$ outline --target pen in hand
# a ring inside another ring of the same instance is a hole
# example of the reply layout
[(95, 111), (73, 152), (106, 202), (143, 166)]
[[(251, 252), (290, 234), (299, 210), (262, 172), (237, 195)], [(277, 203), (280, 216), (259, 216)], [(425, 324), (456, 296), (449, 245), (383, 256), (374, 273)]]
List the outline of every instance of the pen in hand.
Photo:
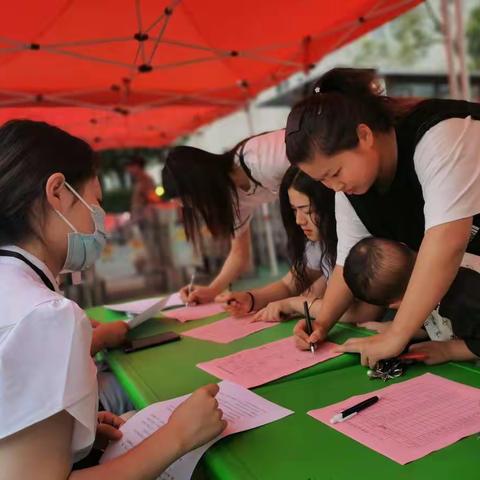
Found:
[[(188, 298), (192, 292), (196, 274), (196, 270), (194, 267), (194, 269), (191, 276), (189, 285), (188, 286)], [(188, 301), (186, 306), (190, 306), (191, 305)]]
[[(308, 302), (304, 300), (304, 313), (306, 322), (307, 332), (309, 336), (311, 335), (313, 331), (312, 326), (311, 319), (308, 306)], [(310, 343), (310, 350), (314, 355), (315, 349), (315, 345), (312, 343)]]

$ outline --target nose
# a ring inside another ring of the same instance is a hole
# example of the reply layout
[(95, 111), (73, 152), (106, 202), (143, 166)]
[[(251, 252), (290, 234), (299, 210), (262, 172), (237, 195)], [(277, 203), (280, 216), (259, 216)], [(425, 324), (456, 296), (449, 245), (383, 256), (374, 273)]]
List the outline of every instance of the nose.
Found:
[(322, 182), (326, 187), (336, 192), (343, 191), (345, 187), (345, 186), (343, 182), (337, 180), (327, 179)]
[(300, 210), (297, 210), (295, 216), (296, 224), (302, 226), (300, 225), (304, 225), (306, 222), (305, 214)]

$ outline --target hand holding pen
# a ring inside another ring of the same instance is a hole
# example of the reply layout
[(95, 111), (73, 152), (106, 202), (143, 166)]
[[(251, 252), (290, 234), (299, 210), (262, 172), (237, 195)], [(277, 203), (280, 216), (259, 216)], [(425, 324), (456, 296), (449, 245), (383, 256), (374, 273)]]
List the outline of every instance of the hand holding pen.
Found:
[[(308, 303), (307, 301), (304, 301), (304, 312), (306, 324), (307, 333), (310, 337), (313, 331), (312, 327), (312, 323), (309, 310)], [(315, 349), (315, 345), (312, 343), (310, 343), (310, 350), (314, 355)]]

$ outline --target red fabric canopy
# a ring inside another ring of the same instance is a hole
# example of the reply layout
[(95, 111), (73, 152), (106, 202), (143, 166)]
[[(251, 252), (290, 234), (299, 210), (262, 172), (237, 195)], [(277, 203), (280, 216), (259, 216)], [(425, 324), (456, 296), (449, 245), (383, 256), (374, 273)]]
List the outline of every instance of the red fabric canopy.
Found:
[(43, 119), (86, 139), (97, 149), (132, 146), (160, 146), (202, 125), (239, 108), (260, 91), (283, 80), (293, 73), (305, 69), (328, 53), (419, 4), (422, 0), (351, 0), (345, 1), (317, 0), (188, 0), (167, 2), (162, 0), (17, 0), (3, 4), (0, 19), (0, 122), (13, 118)]

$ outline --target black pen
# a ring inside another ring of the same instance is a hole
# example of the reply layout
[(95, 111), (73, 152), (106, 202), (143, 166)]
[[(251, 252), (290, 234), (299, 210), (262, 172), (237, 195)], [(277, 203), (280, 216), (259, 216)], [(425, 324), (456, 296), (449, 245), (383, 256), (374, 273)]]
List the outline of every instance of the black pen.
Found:
[[(306, 321), (307, 332), (309, 336), (313, 333), (312, 324), (307, 301), (304, 301), (304, 313)], [(310, 350), (314, 355), (315, 348), (314, 344), (310, 342)]]
[(361, 411), (376, 403), (380, 398), (377, 396), (373, 396), (345, 410), (340, 413), (335, 415), (331, 418), (330, 423), (334, 424), (337, 423), (342, 422), (354, 416)]

